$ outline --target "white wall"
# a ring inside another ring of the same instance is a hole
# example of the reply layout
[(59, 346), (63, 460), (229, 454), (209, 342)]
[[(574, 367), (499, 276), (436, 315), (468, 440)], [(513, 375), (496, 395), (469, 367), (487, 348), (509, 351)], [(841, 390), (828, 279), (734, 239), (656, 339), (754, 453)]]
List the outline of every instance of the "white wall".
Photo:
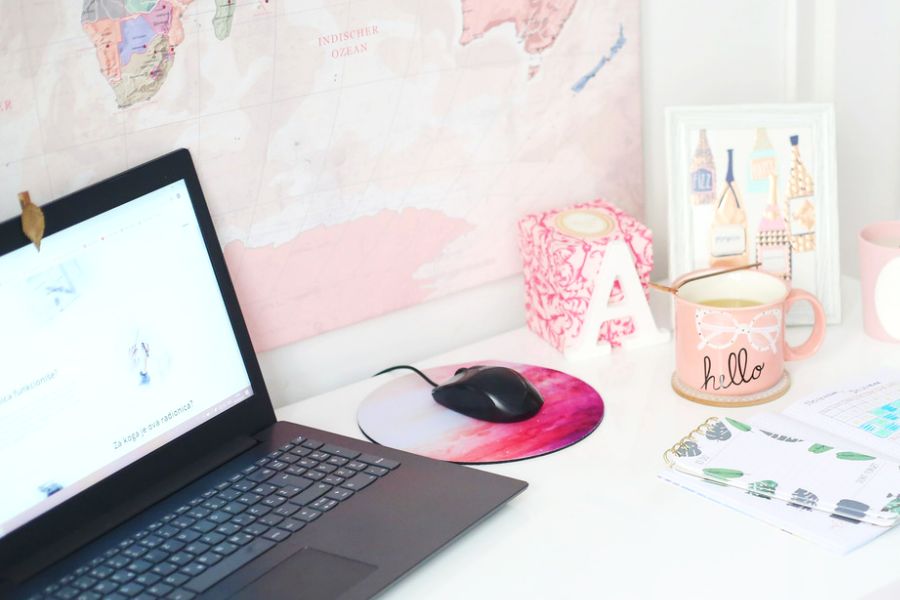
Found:
[[(833, 0), (645, 0), (642, 4), (642, 42), (646, 221), (655, 232), (656, 278), (665, 278), (668, 251), (664, 107), (678, 105), (807, 101), (836, 103), (842, 268), (845, 273), (857, 274), (856, 233), (867, 222), (900, 216), (900, 5), (893, 0), (838, 1)], [(513, 277), (262, 354), (260, 359), (273, 398), (278, 406), (364, 378), (386, 366), (411, 362), (524, 324), (521, 277)]]

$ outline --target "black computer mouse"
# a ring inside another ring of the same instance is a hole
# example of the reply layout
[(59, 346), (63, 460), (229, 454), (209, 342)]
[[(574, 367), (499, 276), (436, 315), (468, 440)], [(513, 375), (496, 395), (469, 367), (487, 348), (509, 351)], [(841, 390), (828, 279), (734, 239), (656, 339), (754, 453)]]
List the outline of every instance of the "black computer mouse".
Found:
[(504, 423), (523, 421), (535, 415), (542, 408), (543, 400), (539, 392), (518, 372), (510, 368), (499, 366), (473, 366), (457, 370), (454, 376), (432, 390), (433, 398), (440, 404), (450, 409), (473, 418), (486, 421)]

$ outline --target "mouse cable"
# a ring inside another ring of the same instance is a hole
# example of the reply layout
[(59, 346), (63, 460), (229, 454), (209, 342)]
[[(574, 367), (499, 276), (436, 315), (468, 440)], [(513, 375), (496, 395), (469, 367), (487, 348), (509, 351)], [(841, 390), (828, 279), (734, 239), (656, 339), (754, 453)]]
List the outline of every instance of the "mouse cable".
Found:
[(390, 367), (383, 370), (373, 375), (373, 377), (396, 370), (401, 369), (407, 369), (413, 371), (430, 384), (434, 387), (438, 387), (438, 384), (432, 380), (420, 370), (414, 367), (406, 365), (400, 365), (398, 366)]

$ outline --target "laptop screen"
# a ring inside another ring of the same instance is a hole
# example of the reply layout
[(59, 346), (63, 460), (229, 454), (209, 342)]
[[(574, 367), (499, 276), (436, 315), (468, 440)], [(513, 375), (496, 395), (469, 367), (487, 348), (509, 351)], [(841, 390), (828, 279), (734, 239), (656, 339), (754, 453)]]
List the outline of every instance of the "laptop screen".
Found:
[(184, 181), (178, 181), (45, 238), (38, 253), (32, 244), (0, 257), (0, 478), (3, 482), (0, 497), (0, 537), (252, 395), (249, 378), (204, 243)]

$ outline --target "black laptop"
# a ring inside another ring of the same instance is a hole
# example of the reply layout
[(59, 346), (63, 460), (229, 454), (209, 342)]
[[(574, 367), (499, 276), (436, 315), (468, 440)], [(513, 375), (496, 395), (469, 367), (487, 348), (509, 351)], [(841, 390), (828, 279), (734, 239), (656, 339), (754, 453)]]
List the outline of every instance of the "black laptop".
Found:
[(524, 482), (429, 459), (291, 423), (276, 420), (188, 150), (179, 150), (44, 206), (46, 232), (39, 252), (23, 235), (19, 218), (0, 225), (0, 598), (347, 598), (370, 598), (527, 487)]

